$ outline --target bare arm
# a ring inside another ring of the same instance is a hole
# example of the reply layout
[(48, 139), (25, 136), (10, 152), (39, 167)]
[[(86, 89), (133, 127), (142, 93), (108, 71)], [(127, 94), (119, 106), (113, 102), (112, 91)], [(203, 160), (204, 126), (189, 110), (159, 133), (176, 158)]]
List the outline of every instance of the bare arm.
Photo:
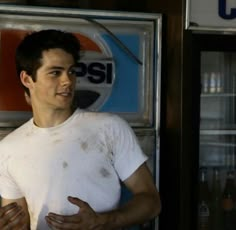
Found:
[(159, 215), (161, 207), (159, 194), (153, 182), (153, 179), (149, 170), (144, 163), (137, 171), (126, 180), (124, 182), (127, 187), (133, 194), (133, 198), (128, 202), (121, 207), (119, 209), (109, 213), (103, 214), (107, 219), (110, 223), (111, 229), (121, 227), (129, 226), (131, 225), (144, 223), (144, 222), (154, 218)]
[(75, 215), (67, 216), (59, 215), (54, 213), (50, 213), (46, 218), (48, 224), (51, 228), (68, 229), (80, 229), (103, 230), (120, 229), (120, 228), (143, 223), (155, 217), (159, 214), (160, 210), (160, 201), (159, 194), (155, 186), (150, 172), (144, 163), (139, 169), (126, 180), (124, 182), (127, 187), (133, 194), (132, 199), (120, 208), (116, 210), (104, 213), (96, 213), (87, 203), (83, 201), (78, 198), (73, 198), (69, 197), (69, 201), (80, 208), (79, 212)]
[(29, 212), (28, 214), (27, 204), (24, 198), (16, 199), (6, 199), (2, 198), (2, 206), (0, 209), (0, 229), (24, 229), (29, 229), (30, 223)]

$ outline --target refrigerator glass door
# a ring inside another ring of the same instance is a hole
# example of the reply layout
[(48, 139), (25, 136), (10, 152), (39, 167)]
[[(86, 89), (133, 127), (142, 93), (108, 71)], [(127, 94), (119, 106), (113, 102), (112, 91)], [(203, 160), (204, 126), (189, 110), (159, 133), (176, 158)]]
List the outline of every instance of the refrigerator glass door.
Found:
[(206, 51), (201, 53), (201, 89), (200, 112), (200, 167), (220, 167), (223, 169), (234, 169), (235, 165), (235, 151), (236, 117), (235, 115), (236, 111), (236, 57), (236, 53), (228, 52), (218, 52)]
[(236, 134), (236, 83), (236, 53), (230, 52), (201, 51), (201, 87), (200, 110), (200, 127), (199, 160), (199, 210), (198, 229), (230, 230), (235, 228), (236, 193), (235, 187), (235, 167), (236, 163), (235, 158)]

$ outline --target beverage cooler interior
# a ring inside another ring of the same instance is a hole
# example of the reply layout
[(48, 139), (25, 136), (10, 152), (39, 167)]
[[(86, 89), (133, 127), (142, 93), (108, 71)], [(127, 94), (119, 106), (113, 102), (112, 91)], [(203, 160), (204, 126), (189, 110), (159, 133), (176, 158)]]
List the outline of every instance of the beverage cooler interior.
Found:
[(199, 150), (199, 179), (198, 208), (198, 230), (236, 230), (236, 169), (236, 111), (236, 52), (208, 51), (201, 51), (200, 60), (201, 85), (200, 106), (200, 127)]

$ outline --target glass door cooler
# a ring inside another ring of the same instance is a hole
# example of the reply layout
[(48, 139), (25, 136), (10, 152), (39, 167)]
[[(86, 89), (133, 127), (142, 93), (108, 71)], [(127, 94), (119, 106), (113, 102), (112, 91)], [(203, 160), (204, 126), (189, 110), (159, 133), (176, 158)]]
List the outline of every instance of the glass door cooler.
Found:
[[(209, 35), (206, 40), (202, 39), (205, 44), (200, 49), (199, 55), (200, 77), (201, 86), (200, 95), (200, 124), (199, 139), (198, 186), (198, 230), (231, 230), (236, 229), (236, 53), (225, 35), (220, 36), (219, 42), (213, 35)], [(230, 36), (229, 41), (236, 41), (235, 36)]]

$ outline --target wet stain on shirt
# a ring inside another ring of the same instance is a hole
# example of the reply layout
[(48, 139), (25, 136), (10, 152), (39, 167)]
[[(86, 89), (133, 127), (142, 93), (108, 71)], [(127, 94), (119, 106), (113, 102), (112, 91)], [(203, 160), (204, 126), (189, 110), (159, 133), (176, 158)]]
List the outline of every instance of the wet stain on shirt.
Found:
[(99, 149), (100, 152), (104, 152), (105, 151), (103, 146), (100, 146)]
[(30, 128), (32, 129), (28, 129), (26, 133), (25, 132), (26, 137), (32, 136), (34, 133), (34, 129)]
[(63, 140), (60, 139), (57, 139), (53, 141), (54, 144), (59, 143)]
[(55, 133), (51, 133), (51, 136), (56, 136), (60, 133), (57, 132), (53, 132)]
[(109, 177), (110, 176), (110, 172), (106, 169), (105, 168), (101, 168), (100, 172), (103, 177)]
[(85, 150), (88, 148), (88, 143), (86, 142), (81, 142), (81, 147), (84, 151)]
[(68, 167), (68, 163), (64, 161), (63, 160), (63, 164), (62, 164), (64, 169)]

